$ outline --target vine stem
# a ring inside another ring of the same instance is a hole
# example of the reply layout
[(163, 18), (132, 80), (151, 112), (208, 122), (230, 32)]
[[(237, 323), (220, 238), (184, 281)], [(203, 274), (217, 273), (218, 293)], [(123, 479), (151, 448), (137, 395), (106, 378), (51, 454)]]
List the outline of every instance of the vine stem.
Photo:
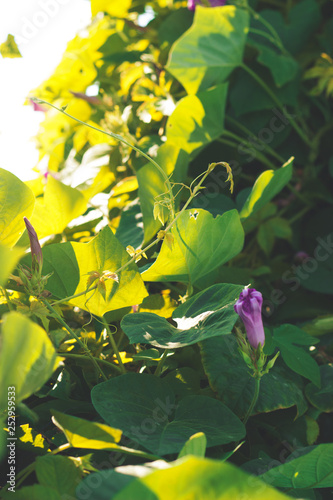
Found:
[[(206, 178), (212, 171), (217, 164), (217, 163), (213, 164), (214, 166), (210, 168), (205, 172), (197, 185), (194, 189), (186, 203), (184, 205), (182, 209), (175, 217), (167, 226), (164, 230), (165, 233), (175, 224), (177, 220), (182, 214), (186, 209), (192, 200), (197, 194), (200, 187)], [(156, 239), (143, 249), (139, 252), (134, 255), (128, 262), (114, 272), (116, 275), (122, 271), (135, 261), (138, 257), (144, 253), (156, 244), (162, 240), (160, 238), (156, 238)], [(193, 184), (194, 180), (192, 183)]]
[(7, 304), (9, 311), (13, 311), (13, 307), (8, 293), (6, 289), (6, 288), (2, 287), (4, 288), (1, 288), (2, 291), (4, 295), (7, 302)]
[(124, 374), (127, 372), (125, 367), (123, 363), (117, 346), (114, 339), (113, 335), (107, 322), (104, 316), (102, 316), (102, 322), (107, 332), (113, 351), (116, 356), (117, 360), (119, 364), (120, 371)]
[[(121, 369), (116, 365), (106, 360), (99, 358), (94, 358), (101, 364), (103, 364), (113, 370), (119, 373), (121, 373)], [(58, 354), (62, 357), (66, 357), (74, 359), (78, 359), (86, 360), (88, 359), (87, 356), (78, 354), (70, 353), (60, 353)]]
[(249, 408), (244, 418), (243, 422), (244, 426), (245, 426), (254, 409), (258, 399), (260, 388), (260, 378), (255, 378), (255, 390), (254, 395)]
[(165, 360), (169, 351), (167, 350), (169, 349), (165, 349), (165, 350), (162, 355), (157, 365), (156, 369), (154, 373), (154, 377), (155, 376), (159, 377), (161, 373)]
[(52, 104), (47, 101), (37, 98), (32, 98), (33, 101), (39, 102), (47, 105), (55, 109), (63, 114), (68, 117), (79, 123), (99, 132), (115, 139), (123, 143), (134, 150), (146, 159), (155, 166), (162, 176), (167, 187), (170, 196), (171, 206), (170, 210), (171, 212), (171, 218), (173, 218), (175, 214), (174, 212), (173, 193), (171, 184), (168, 176), (161, 166), (152, 158), (137, 147), (118, 134), (112, 132), (108, 132), (102, 129), (98, 128), (79, 119), (71, 115), (65, 111), (65, 109), (60, 108)]
[(57, 305), (61, 303), (70, 301), (71, 300), (80, 296), (85, 295), (91, 291), (97, 289), (97, 285), (94, 285), (92, 286), (86, 290), (77, 294), (70, 296), (60, 300), (56, 301), (52, 303), (52, 306)]
[(100, 366), (98, 364), (94, 356), (93, 356), (88, 348), (76, 334), (67, 324), (47, 300), (43, 298), (40, 299), (43, 303), (49, 310), (52, 314), (58, 321), (78, 343), (85, 352), (92, 362), (97, 370), (101, 375), (105, 381), (108, 380)]
[[(242, 68), (260, 85), (271, 98), (276, 105), (283, 111), (283, 105), (275, 94), (266, 84), (250, 67), (243, 63), (239, 66)], [(292, 125), (294, 129), (306, 144), (311, 146), (311, 142), (300, 127), (298, 125), (293, 118), (289, 117), (290, 124)]]
[[(286, 161), (282, 156), (275, 152), (276, 151), (272, 148), (249, 130), (249, 129), (239, 122), (231, 117), (227, 115), (226, 116), (226, 120), (233, 124), (245, 133), (248, 134), (249, 138), (253, 138), (255, 139), (263, 145), (267, 151), (269, 153), (276, 158), (279, 162), (284, 163)], [(245, 139), (247, 143), (247, 144), (252, 145), (252, 143), (247, 139)]]

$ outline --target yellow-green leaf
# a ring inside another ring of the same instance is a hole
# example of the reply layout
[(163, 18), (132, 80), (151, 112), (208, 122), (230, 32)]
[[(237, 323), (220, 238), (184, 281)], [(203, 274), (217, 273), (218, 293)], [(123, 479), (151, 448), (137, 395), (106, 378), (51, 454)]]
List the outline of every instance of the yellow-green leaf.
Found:
[(0, 208), (1, 212), (0, 221), (0, 242), (6, 246), (13, 247), (25, 230), (24, 216), (30, 219), (34, 206), (35, 198), (30, 188), (26, 186), (23, 182), (14, 175), (6, 170), (0, 168)]
[(0, 373), (0, 408), (7, 408), (8, 392), (8, 387), (15, 392), (15, 400), (16, 404), (25, 399), (42, 387), (43, 384), (48, 381), (52, 374), (61, 363), (61, 359), (57, 354), (44, 329), (21, 314), (13, 311), (5, 315), (3, 319), (1, 332)]

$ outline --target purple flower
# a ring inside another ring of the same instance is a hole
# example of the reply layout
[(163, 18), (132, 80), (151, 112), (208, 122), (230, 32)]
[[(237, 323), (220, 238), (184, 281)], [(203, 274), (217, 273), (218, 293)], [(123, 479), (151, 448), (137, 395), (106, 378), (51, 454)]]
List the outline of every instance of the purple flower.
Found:
[(263, 346), (265, 341), (265, 336), (261, 314), (263, 299), (261, 293), (252, 288), (245, 288), (241, 293), (238, 300), (234, 306), (235, 311), (241, 318), (245, 326), (249, 344), (257, 350), (259, 343)]
[(226, 0), (188, 0), (188, 5), (187, 5), (189, 10), (195, 10), (196, 5), (200, 5), (209, 6), (213, 7), (224, 6), (226, 2)]
[(30, 242), (31, 255), (32, 259), (32, 269), (37, 271), (37, 273), (41, 273), (42, 268), (43, 264), (43, 259), (42, 250), (35, 229), (26, 217), (24, 217), (24, 220), (28, 234)]

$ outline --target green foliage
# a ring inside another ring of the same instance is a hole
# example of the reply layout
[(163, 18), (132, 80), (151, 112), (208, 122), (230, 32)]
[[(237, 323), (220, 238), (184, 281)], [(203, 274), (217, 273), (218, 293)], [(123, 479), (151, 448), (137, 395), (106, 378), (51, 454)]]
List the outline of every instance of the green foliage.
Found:
[[(36, 179), (24, 183), (5, 169), (0, 169), (0, 329), (1, 426), (0, 441), (2, 456), (13, 431), (18, 454), (23, 454), (23, 470), (16, 468), (16, 498), (61, 500), (67, 498), (99, 500), (142, 498), (265, 499), (302, 498), (321, 500), (332, 494), (332, 434), (330, 420), (333, 409), (332, 239), (333, 229), (332, 164), (332, 23), (329, 0), (238, 2), (213, 8), (205, 0), (192, 13), (181, 0), (123, 1), (91, 0), (92, 23), (71, 40), (52, 75), (29, 94), (47, 109), (36, 139), (39, 150)], [(265, 346), (255, 351), (248, 343), (244, 327), (233, 307), (245, 285), (262, 292)], [(30, 244), (23, 217), (29, 220), (41, 241), (43, 266), (37, 274), (26, 247)], [(11, 36), (1, 47), (2, 56), (20, 55)], [(9, 482), (3, 487), (2, 498), (11, 498)]]
[(197, 6), (192, 27), (175, 43), (170, 53), (170, 58), (166, 68), (181, 82), (188, 94), (193, 94), (224, 82), (235, 68), (241, 64), (248, 29), (249, 17), (247, 11), (231, 6), (214, 9), (209, 9)]
[(180, 500), (187, 499), (189, 494), (209, 500), (226, 500), (231, 497), (236, 500), (240, 500), (245, 495), (255, 500), (263, 500), (268, 498), (272, 500), (282, 500), (288, 497), (264, 484), (258, 479), (250, 476), (230, 464), (196, 457), (188, 457), (172, 464), (168, 469), (154, 472), (140, 479), (133, 481), (113, 498), (120, 500), (131, 498), (150, 500), (156, 499), (165, 500), (172, 497)]
[(2, 325), (1, 336), (2, 341), (1, 354), (1, 370), (0, 374), (1, 384), (1, 391), (0, 406), (2, 409), (7, 407), (7, 391), (9, 386), (15, 386), (15, 403), (17, 404), (28, 397), (42, 387), (48, 380), (52, 374), (61, 363), (61, 359), (57, 354), (52, 344), (45, 331), (38, 325), (19, 313), (13, 311), (4, 316)]
[(35, 199), (33, 194), (29, 187), (28, 187), (14, 175), (4, 169), (0, 169), (0, 204), (2, 208), (1, 212), (0, 229), (0, 241), (3, 245), (11, 247), (14, 246), (24, 231), (25, 227), (23, 216), (30, 218), (34, 208)]
[[(119, 428), (130, 438), (152, 452), (161, 455), (180, 452), (186, 441), (195, 433), (200, 431), (205, 433), (207, 440), (207, 446), (213, 446), (239, 440), (244, 437), (245, 429), (234, 413), (219, 401), (203, 396), (188, 396), (184, 398), (177, 404), (173, 391), (165, 381), (147, 374), (126, 374), (93, 387), (92, 396), (92, 401), (96, 409), (103, 419), (111, 425)], [(122, 398), (126, 392), (127, 398)]]
[(188, 300), (173, 311), (172, 316), (173, 321), (177, 324), (177, 328), (170, 324), (166, 319), (155, 314), (142, 312), (138, 315), (134, 314), (125, 315), (120, 325), (132, 343), (147, 343), (159, 347), (173, 349), (193, 344), (208, 338), (231, 333), (233, 327), (237, 318), (233, 306), (242, 289), (240, 285), (229, 285), (224, 284), (211, 287), (196, 295)]
[(332, 487), (333, 481), (332, 467), (333, 455), (333, 444), (324, 444), (301, 450), (301, 456), (296, 456), (300, 454), (293, 454), (287, 463), (274, 468), (264, 474), (262, 478), (270, 485), (288, 488), (313, 488)]
[(215, 268), (220, 266), (239, 253), (242, 249), (244, 241), (244, 234), (237, 211), (233, 210), (215, 218), (207, 211), (200, 209), (196, 210), (187, 210), (182, 213), (171, 230), (172, 240), (171, 248), (167, 241), (163, 241), (160, 252), (155, 262), (142, 274), (144, 281), (181, 281), (193, 284)]

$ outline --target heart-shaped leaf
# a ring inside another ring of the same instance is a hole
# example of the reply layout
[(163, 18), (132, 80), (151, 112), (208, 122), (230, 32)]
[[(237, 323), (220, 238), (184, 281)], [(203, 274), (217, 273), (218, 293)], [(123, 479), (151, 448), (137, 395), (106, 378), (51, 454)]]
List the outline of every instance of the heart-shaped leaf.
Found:
[(170, 231), (173, 238), (172, 249), (165, 240), (157, 258), (150, 268), (143, 272), (142, 276), (145, 281), (180, 281), (194, 283), (199, 279), (237, 255), (243, 249), (244, 239), (244, 234), (237, 210), (231, 210), (215, 218), (208, 212), (202, 209), (184, 210)]
[(122, 319), (121, 326), (131, 343), (147, 343), (159, 347), (173, 349), (193, 344), (208, 338), (230, 333), (238, 317), (233, 307), (243, 288), (241, 285), (217, 284), (197, 294), (175, 309), (172, 316), (178, 327), (175, 327), (164, 318), (152, 313), (144, 313), (128, 314)]
[(204, 90), (225, 81), (232, 71), (241, 64), (248, 30), (249, 17), (247, 11), (231, 6), (217, 7), (213, 9), (208, 9), (197, 5), (192, 26), (180, 39), (176, 41), (171, 50), (167, 67), (168, 71), (181, 82), (188, 94), (196, 94), (199, 90)]
[[(234, 336), (222, 336), (206, 340), (200, 344), (204, 369), (209, 379), (211, 387), (215, 389), (222, 400), (240, 417), (245, 416), (253, 398), (255, 387), (255, 379), (250, 376), (248, 368), (238, 350), (237, 342)], [(303, 393), (303, 386), (301, 377), (277, 362), (272, 370), (261, 378), (259, 397), (253, 414), (270, 412), (274, 410), (296, 406), (300, 415), (306, 411), (307, 405)]]
[(245, 428), (239, 419), (225, 406), (219, 401), (203, 396), (186, 396), (176, 405), (174, 393), (167, 382), (151, 375), (129, 373), (100, 384), (94, 387), (91, 394), (93, 405), (106, 422), (113, 427), (119, 428), (129, 437), (150, 451), (162, 455), (179, 452), (190, 437), (197, 432), (204, 432), (207, 439), (207, 446), (213, 446), (239, 440), (245, 435)]

